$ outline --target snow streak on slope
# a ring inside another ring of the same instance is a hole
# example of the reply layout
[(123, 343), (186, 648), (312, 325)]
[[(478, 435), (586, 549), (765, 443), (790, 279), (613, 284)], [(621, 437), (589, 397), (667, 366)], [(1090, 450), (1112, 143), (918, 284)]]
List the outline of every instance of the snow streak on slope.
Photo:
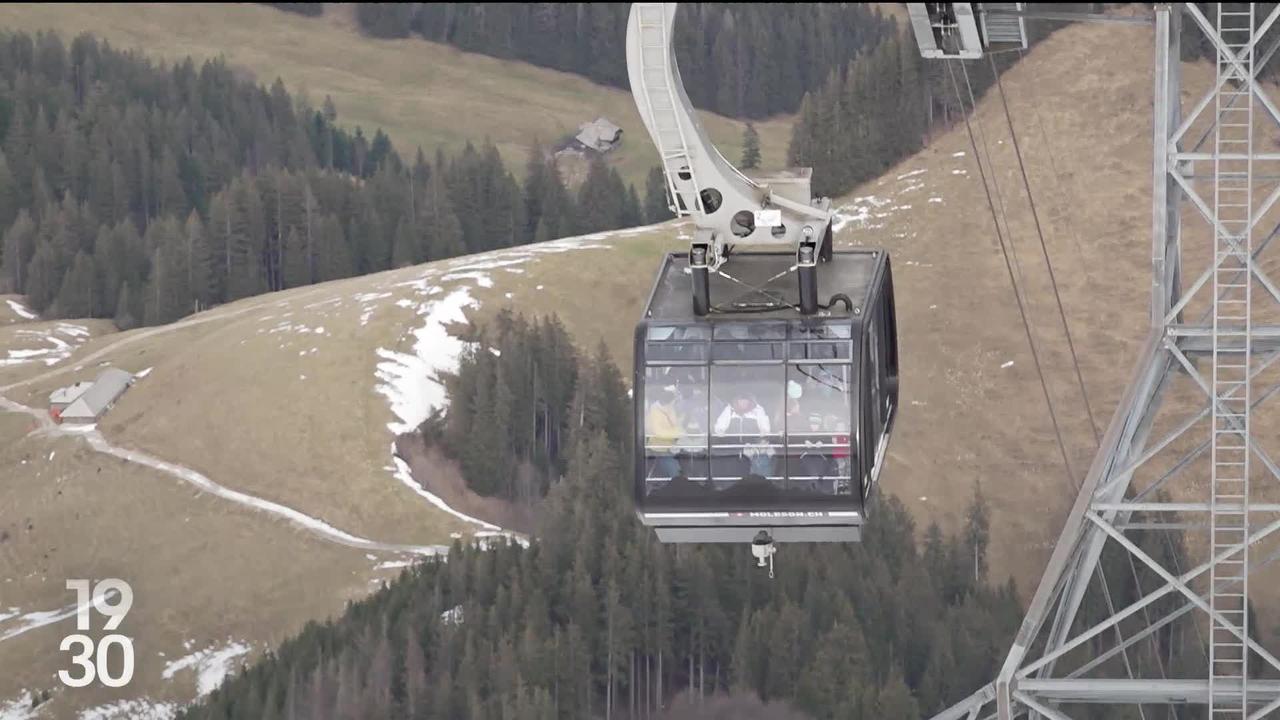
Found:
[[(490, 270), (523, 273), (521, 266), (541, 255), (586, 249), (606, 249), (610, 246), (590, 242), (610, 238), (621, 238), (649, 231), (649, 226), (608, 233), (603, 233), (505, 249), (463, 257), (426, 269), (420, 277), (396, 285), (415, 289), (422, 300), (416, 310), (424, 323), (406, 334), (414, 339), (408, 353), (379, 347), (377, 354), (382, 360), (377, 367), (377, 391), (387, 397), (396, 418), (387, 428), (397, 435), (413, 431), (434, 411), (444, 409), (448, 401), (439, 374), (455, 371), (465, 343), (449, 334), (448, 325), (467, 323), (465, 311), (478, 305), (471, 295), (472, 288), (493, 288)], [(413, 306), (402, 298), (393, 304), (402, 307)], [(445, 284), (452, 286), (446, 295), (435, 297), (445, 292)]]
[(172, 720), (177, 714), (180, 707), (172, 703), (154, 702), (147, 698), (139, 698), (131, 700), (124, 700), (83, 710), (78, 716), (78, 720)]
[(386, 396), (398, 420), (386, 425), (396, 436), (413, 431), (425, 421), (432, 411), (445, 405), (445, 391), (440, 374), (456, 371), (458, 360), (464, 348), (464, 343), (450, 335), (447, 329), (448, 324), (466, 322), (464, 310), (476, 304), (470, 295), (470, 287), (462, 286), (439, 300), (426, 302), (419, 307), (419, 314), (425, 317), (424, 324), (411, 332), (414, 342), (411, 354), (379, 348), (376, 352), (383, 362), (378, 363), (376, 374), (379, 381), (377, 391)]
[(33, 699), (29, 691), (24, 690), (16, 699), (0, 702), (0, 720), (29, 720), (35, 717), (35, 711), (30, 706)]
[(10, 299), (6, 299), (6, 302), (13, 312), (20, 317), (24, 319), (33, 320), (38, 318), (38, 316), (27, 308), (21, 303)]
[[(121, 448), (110, 443), (93, 426), (55, 425), (45, 413), (0, 396), (0, 408), (29, 414), (39, 421), (44, 431), (51, 434), (83, 437), (94, 450), (174, 476), (216, 496), (280, 517), (327, 540), (358, 549), (427, 555), (441, 554), (448, 549), (444, 546), (425, 546), (384, 543), (353, 535), (291, 507), (232, 489), (219, 484), (191, 468), (165, 461), (140, 451)], [(0, 642), (13, 635), (0, 635)], [(74, 607), (67, 616), (74, 613)]]
[(232, 664), (235, 659), (248, 654), (252, 648), (248, 645), (235, 640), (220, 648), (212, 646), (167, 663), (162, 673), (163, 679), (172, 679), (178, 672), (190, 669), (196, 671), (198, 697), (203, 697), (217, 688), (232, 669)]
[[(15, 338), (30, 347), (19, 349), (11, 349), (7, 351), (7, 357), (0, 357), (0, 367), (11, 365), (19, 365), (34, 362), (41, 362), (48, 366), (54, 365), (69, 357), (77, 345), (91, 337), (87, 327), (70, 323), (59, 322), (50, 330), (34, 330), (22, 329), (16, 331)], [(39, 343), (45, 343), (43, 347), (38, 346)]]
[[(493, 288), (492, 271), (523, 274), (522, 266), (540, 255), (587, 249), (606, 249), (610, 247), (590, 241), (637, 234), (650, 228), (634, 228), (629, 230), (566, 239), (484, 253), (460, 258), (428, 268), (417, 279), (396, 283), (395, 287), (411, 287), (420, 298), (415, 311), (423, 322), (400, 339), (412, 338), (408, 352), (379, 347), (375, 352), (381, 360), (376, 367), (376, 391), (386, 397), (395, 419), (386, 426), (396, 436), (415, 431), (432, 414), (446, 409), (448, 401), (442, 375), (456, 371), (466, 343), (449, 332), (449, 326), (467, 324), (466, 311), (479, 305), (471, 293), (474, 288)], [(475, 537), (505, 536), (523, 543), (528, 541), (490, 523), (457, 511), (414, 479), (407, 465), (397, 456), (394, 441), (391, 446), (394, 478), (436, 507), (480, 528)], [(414, 307), (414, 301), (402, 298), (393, 304), (402, 308)]]
[[(32, 630), (59, 622), (75, 615), (82, 608), (87, 609), (94, 603), (94, 597), (80, 605), (73, 603), (55, 610), (30, 612), (19, 616), (13, 627), (5, 628), (0, 628), (0, 642), (16, 637)], [(95, 597), (105, 597), (105, 593), (96, 593)], [(118, 591), (110, 590), (110, 594), (116, 595)], [(11, 619), (16, 613), (5, 616)]]

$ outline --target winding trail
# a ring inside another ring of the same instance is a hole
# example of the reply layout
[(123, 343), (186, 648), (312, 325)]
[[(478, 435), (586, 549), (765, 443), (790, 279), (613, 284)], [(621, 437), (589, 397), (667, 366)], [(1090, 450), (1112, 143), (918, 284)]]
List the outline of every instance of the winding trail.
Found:
[(197, 487), (201, 490), (233, 502), (280, 517), (331, 542), (357, 549), (428, 556), (447, 553), (447, 545), (417, 545), (386, 543), (360, 537), (339, 529), (323, 521), (288, 506), (235, 490), (219, 484), (193, 469), (163, 460), (144, 452), (123, 448), (111, 443), (94, 428), (77, 429), (73, 426), (61, 426), (54, 423), (46, 413), (0, 396), (0, 408), (30, 415), (40, 423), (42, 432), (47, 435), (83, 438), (96, 451), (169, 474)]
[[(37, 421), (43, 434), (54, 436), (81, 437), (96, 451), (168, 474), (220, 498), (281, 518), (321, 539), (355, 549), (422, 556), (433, 556), (447, 553), (447, 546), (388, 543), (357, 536), (291, 507), (221, 485), (194, 469), (170, 462), (141, 451), (121, 447), (112, 443), (91, 427), (82, 429), (55, 424), (48, 414), (0, 395), (0, 409), (29, 415)], [(312, 291), (295, 295), (285, 302), (255, 303), (234, 310), (216, 311), (191, 317), (174, 323), (141, 331), (107, 344), (82, 358), (69, 358), (57, 367), (13, 383), (0, 387), (1, 393), (39, 382), (92, 362), (105, 355), (135, 342), (161, 334), (215, 321), (224, 320), (255, 311), (272, 304), (281, 307), (323, 292), (327, 288), (318, 288)], [(0, 641), (13, 636), (2, 635)]]

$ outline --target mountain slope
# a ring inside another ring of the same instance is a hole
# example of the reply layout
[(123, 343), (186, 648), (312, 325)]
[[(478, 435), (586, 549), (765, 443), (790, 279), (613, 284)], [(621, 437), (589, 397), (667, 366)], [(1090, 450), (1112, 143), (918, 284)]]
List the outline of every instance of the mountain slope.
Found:
[[(643, 192), (645, 174), (659, 163), (628, 92), (598, 86), (578, 76), (463, 52), (419, 39), (377, 40), (362, 36), (350, 23), (348, 7), (332, 5), (324, 17), (308, 18), (255, 3), (167, 5), (87, 4), (52, 6), (14, 4), (0, 7), (0, 27), (30, 31), (56, 29), (67, 43), (77, 34), (87, 31), (122, 48), (139, 48), (144, 54), (173, 63), (191, 55), (197, 62), (220, 56), (268, 85), (276, 76), (318, 108), (326, 95), (332, 96), (344, 125), (360, 125), (369, 136), (382, 127), (409, 161), (417, 146), (429, 154), (442, 145), (452, 154), (469, 141), (477, 144), (490, 137), (514, 172), (522, 174), (529, 145), (537, 139), (548, 146), (577, 131), (578, 125), (604, 114), (624, 129), (624, 144), (609, 157), (626, 179)], [(772, 169), (784, 166), (791, 119), (784, 117), (756, 124), (761, 136), (763, 168)], [(740, 158), (743, 123), (706, 114), (703, 121), (727, 158)]]
[[(416, 484), (439, 490), (428, 472), (410, 480), (391, 454), (395, 433), (414, 426), (442, 398), (432, 373), (447, 368), (463, 331), (508, 306), (529, 314), (557, 313), (584, 346), (603, 340), (624, 370), (629, 365), (631, 330), (663, 250), (684, 248), (683, 227), (675, 223), (466, 257), (248, 299), (160, 328), (91, 337), (56, 365), (0, 365), (0, 396), (40, 412), (48, 392), (107, 361), (133, 371), (154, 369), (124, 396), (98, 428), (106, 441), (198, 472), (216, 484), (296, 511), (350, 534), (384, 543), (430, 545), (492, 530), (443, 509)], [(1073, 496), (1049, 421), (966, 130), (958, 125), (879, 180), (840, 200), (839, 243), (887, 246), (894, 261), (902, 364), (902, 412), (883, 477), (884, 489), (901, 497), (919, 520), (954, 529), (977, 481), (991, 505), (992, 572), (1013, 574), (1024, 594), (1036, 583)], [(370, 552), (370, 559), (276, 513), (200, 493), (180, 477), (120, 463), (79, 440), (49, 433), (29, 414), (0, 412), (0, 476), (15, 478), (0, 506), (20, 508), (21, 518), (0, 514), (0, 530), (22, 541), (0, 542), (0, 575), (22, 578), (4, 591), (24, 613), (65, 606), (62, 577), (115, 573), (139, 582), (164, 603), (137, 607), (139, 625), (167, 617), (147, 651), (188, 654), (181, 641), (195, 637), (198, 647), (248, 638), (279, 638), (308, 618), (325, 616), (379, 575), (376, 566), (410, 560), (412, 553)], [(1150, 202), (1150, 30), (1142, 27), (1092, 26), (1064, 29), (1041, 44), (1003, 80), (1096, 421), (1104, 427), (1120, 395), (1147, 322)], [(1078, 478), (1091, 460), (1093, 438), (1078, 394), (999, 98), (981, 101), (974, 126), (980, 148), (989, 149), (1048, 379)], [(47, 650), (62, 630), (53, 625), (0, 644), (0, 702), (42, 686), (59, 657)], [(100, 506), (128, 551), (113, 554), (22, 535), (24, 525), (65, 527)], [(48, 464), (56, 457), (62, 480), (80, 489), (70, 510), (49, 499)], [(152, 673), (151, 680), (114, 699), (190, 697)], [(146, 528), (147, 543), (195, 543), (188, 560), (148, 554), (134, 528)], [(176, 595), (169, 576), (184, 561), (210, 570), (192, 575)], [(1188, 88), (1207, 87), (1212, 70), (1203, 65), (1184, 67)], [(112, 699), (66, 694), (59, 707), (79, 707)], [(1187, 218), (1187, 252), (1199, 252), (1203, 232)], [(235, 590), (228, 594), (228, 564), (239, 564), (248, 552), (256, 562), (235, 568)], [(122, 507), (107, 502), (154, 497), (154, 504)], [(0, 601), (0, 637), (14, 623)], [(299, 572), (282, 588), (281, 566)], [(204, 529), (186, 534), (184, 515)], [(41, 561), (40, 573), (15, 572)], [(10, 675), (35, 657), (35, 669)]]

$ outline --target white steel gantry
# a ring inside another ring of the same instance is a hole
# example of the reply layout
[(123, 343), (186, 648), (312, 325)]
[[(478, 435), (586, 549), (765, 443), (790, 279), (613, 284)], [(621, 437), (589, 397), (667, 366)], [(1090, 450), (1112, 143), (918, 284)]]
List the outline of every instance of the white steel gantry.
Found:
[[(1126, 390), (1114, 414), (998, 676), (961, 703), (935, 716), (938, 720), (1035, 718), (1068, 719), (1088, 704), (1137, 706), (1139, 716), (1255, 720), (1280, 714), (1280, 662), (1250, 623), (1250, 579), (1280, 556), (1275, 542), (1280, 536), (1280, 468), (1272, 458), (1276, 426), (1254, 422), (1280, 388), (1280, 290), (1267, 271), (1267, 249), (1279, 234), (1280, 154), (1273, 150), (1280, 114), (1259, 77), (1280, 46), (1280, 6), (1157, 3), (1151, 16), (1137, 19), (1154, 27), (1153, 180), (1150, 326)], [(1163, 663), (1151, 677), (1116, 676), (1119, 656), (1151, 646), (1176, 623), (1189, 628), (1205, 651), (1203, 670), (1181, 677)], [(1106, 546), (1114, 546), (1156, 580), (1099, 619), (1081, 610), (1101, 589), (1093, 581)], [(935, 28), (961, 18), (1006, 15), (1034, 19), (1034, 12), (974, 4), (907, 4), (931, 35), (920, 43), (928, 57), (974, 58), (973, 44), (953, 39), (950, 55)], [(1216, 64), (1212, 85), (1182, 114), (1180, 44), (1184, 22), (1191, 26)], [(1193, 558), (1187, 568), (1145, 548), (1139, 533), (1181, 534)], [(1209, 228), (1202, 242), (1181, 224), (1189, 207)], [(1136, 21), (1132, 18), (1040, 13), (1050, 19)]]

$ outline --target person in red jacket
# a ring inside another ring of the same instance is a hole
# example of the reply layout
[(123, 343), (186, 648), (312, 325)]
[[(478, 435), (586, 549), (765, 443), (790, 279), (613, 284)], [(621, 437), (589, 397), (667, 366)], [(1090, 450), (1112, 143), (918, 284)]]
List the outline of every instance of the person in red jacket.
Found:
[[(837, 421), (833, 424), (835, 433), (832, 441), (837, 445), (831, 453), (836, 465), (837, 479), (833, 488), (833, 494), (850, 493), (851, 481), (851, 457), (850, 438), (845, 423)], [(829, 421), (833, 419), (829, 417)]]

